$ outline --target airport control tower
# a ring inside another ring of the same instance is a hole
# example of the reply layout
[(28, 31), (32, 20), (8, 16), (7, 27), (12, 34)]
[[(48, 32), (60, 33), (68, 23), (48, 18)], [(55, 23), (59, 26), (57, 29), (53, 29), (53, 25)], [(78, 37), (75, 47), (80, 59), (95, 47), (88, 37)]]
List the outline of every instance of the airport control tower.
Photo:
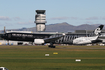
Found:
[(34, 23), (36, 23), (36, 31), (45, 31), (46, 27), (45, 22), (46, 24), (46, 17), (45, 10), (36, 10), (35, 20)]

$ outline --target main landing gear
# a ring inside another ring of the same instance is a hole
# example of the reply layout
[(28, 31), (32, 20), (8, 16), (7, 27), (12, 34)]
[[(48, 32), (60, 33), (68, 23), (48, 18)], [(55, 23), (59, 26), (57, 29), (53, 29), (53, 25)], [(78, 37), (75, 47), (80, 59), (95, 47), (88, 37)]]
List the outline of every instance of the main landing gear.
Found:
[(54, 43), (49, 43), (51, 44), (47, 47), (51, 48), (55, 48), (56, 47), (52, 44)]
[(51, 48), (55, 48), (55, 46), (48, 45), (50, 46), (47, 47)]

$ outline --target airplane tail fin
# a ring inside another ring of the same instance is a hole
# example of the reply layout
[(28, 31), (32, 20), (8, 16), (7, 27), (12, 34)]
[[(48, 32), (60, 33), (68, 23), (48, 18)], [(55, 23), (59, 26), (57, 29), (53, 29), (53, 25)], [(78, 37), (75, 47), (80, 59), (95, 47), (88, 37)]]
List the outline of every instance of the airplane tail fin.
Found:
[(99, 35), (101, 32), (104, 26), (105, 25), (100, 25), (99, 27), (94, 30), (94, 34), (97, 35)]

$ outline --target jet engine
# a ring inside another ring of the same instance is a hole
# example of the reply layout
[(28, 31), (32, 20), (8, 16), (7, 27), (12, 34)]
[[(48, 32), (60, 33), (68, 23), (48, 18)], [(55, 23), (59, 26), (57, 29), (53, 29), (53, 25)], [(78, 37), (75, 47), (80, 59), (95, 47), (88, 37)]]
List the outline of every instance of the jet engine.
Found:
[(34, 39), (34, 43), (37, 44), (44, 44), (44, 40), (42, 39)]

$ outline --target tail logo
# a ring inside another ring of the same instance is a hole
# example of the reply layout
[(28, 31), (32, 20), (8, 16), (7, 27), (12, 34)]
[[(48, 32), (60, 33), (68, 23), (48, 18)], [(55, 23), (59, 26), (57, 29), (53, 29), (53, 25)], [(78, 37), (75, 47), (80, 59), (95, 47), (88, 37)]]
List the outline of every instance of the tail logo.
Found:
[(95, 29), (94, 33), (97, 35), (99, 35), (101, 32), (104, 26), (105, 25), (100, 25), (99, 27)]
[(94, 33), (97, 35), (101, 32), (100, 28), (96, 28), (98, 29), (95, 29)]

